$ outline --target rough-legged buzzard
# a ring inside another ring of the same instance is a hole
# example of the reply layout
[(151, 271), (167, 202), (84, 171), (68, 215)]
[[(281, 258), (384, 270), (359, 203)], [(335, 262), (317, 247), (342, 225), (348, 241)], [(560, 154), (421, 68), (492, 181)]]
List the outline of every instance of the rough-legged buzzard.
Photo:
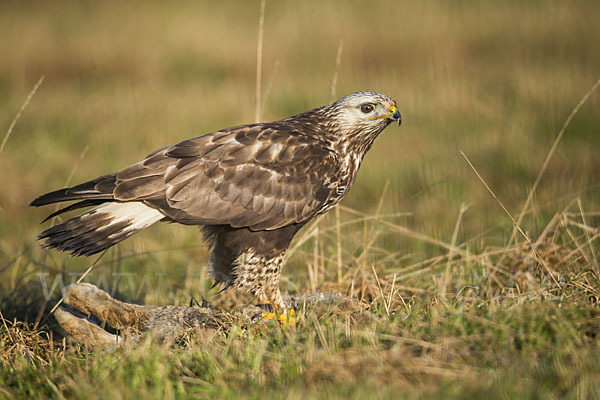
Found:
[(285, 309), (279, 289), (280, 272), (285, 253), (294, 235), (311, 219), (326, 212), (340, 201), (352, 186), (363, 158), (380, 132), (393, 121), (402, 122), (394, 101), (385, 95), (372, 92), (355, 92), (333, 103), (279, 121), (238, 126), (214, 132), (159, 149), (140, 161), (119, 172), (105, 175), (73, 187), (61, 189), (38, 197), (30, 205), (39, 206), (66, 201), (76, 202), (52, 214), (48, 218), (76, 209), (92, 206), (88, 211), (43, 231), (38, 237), (44, 245), (77, 255), (89, 256), (108, 248), (159, 221), (167, 221), (190, 225), (201, 225), (206, 238), (213, 250), (209, 262), (210, 270), (216, 282), (251, 292), (263, 303), (269, 303), (279, 309)]

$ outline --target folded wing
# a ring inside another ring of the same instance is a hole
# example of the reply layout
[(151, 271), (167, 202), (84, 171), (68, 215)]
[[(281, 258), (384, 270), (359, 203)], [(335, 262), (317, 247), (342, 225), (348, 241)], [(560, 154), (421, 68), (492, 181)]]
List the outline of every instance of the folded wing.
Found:
[(164, 148), (150, 155), (144, 160), (116, 174), (113, 198), (118, 201), (139, 201), (158, 209), (171, 220), (186, 224), (213, 225), (230, 225), (234, 227), (249, 227), (254, 230), (269, 230), (304, 221), (314, 216), (334, 193), (331, 176), (340, 168), (337, 156), (315, 139), (276, 124), (257, 124), (227, 130), (184, 141), (178, 144)]

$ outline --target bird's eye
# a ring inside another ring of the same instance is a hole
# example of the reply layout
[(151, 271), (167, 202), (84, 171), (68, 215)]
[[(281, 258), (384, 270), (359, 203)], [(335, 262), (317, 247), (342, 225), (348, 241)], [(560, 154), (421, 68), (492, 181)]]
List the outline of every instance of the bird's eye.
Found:
[(362, 105), (361, 106), (361, 111), (364, 113), (369, 113), (373, 111), (374, 110), (374, 106), (371, 104), (364, 104)]

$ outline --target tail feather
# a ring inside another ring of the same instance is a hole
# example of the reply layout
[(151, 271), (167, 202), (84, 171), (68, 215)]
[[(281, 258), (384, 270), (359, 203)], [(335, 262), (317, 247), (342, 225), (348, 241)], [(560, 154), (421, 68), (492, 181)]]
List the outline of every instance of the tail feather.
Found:
[(31, 202), (29, 206), (41, 206), (65, 201), (82, 200), (114, 200), (113, 192), (116, 185), (116, 173), (99, 177), (95, 179), (73, 187), (60, 189), (40, 196)]
[(157, 210), (150, 207), (141, 202), (106, 202), (80, 215), (45, 230), (37, 238), (43, 241), (43, 246), (69, 252), (73, 255), (89, 256), (100, 252), (114, 245), (164, 218), (163, 214)]
[(70, 205), (62, 208), (52, 213), (45, 218), (42, 222), (43, 223), (59, 215), (73, 210), (92, 206), (99, 205), (107, 201), (105, 200), (93, 200), (84, 200)]

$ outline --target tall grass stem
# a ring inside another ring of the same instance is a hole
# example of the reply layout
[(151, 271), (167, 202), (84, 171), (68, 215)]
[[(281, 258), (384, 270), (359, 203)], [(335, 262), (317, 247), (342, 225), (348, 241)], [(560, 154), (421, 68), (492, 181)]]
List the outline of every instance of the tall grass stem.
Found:
[(8, 140), (11, 135), (14, 128), (21, 115), (43, 82), (45, 78), (43, 74), (39, 79), (36, 84), (28, 95), (25, 101), (20, 108), (15, 117), (12, 121), (2, 142), (0, 145), (0, 154), (2, 153), (5, 146)]
[(264, 18), (265, 12), (266, 0), (261, 0), (261, 4), (260, 11), (258, 32), (257, 55), (256, 78), (256, 94), (255, 101), (256, 105), (255, 114), (255, 122), (260, 122), (261, 118), (261, 96), (262, 74), (262, 50), (263, 46), (264, 24)]

